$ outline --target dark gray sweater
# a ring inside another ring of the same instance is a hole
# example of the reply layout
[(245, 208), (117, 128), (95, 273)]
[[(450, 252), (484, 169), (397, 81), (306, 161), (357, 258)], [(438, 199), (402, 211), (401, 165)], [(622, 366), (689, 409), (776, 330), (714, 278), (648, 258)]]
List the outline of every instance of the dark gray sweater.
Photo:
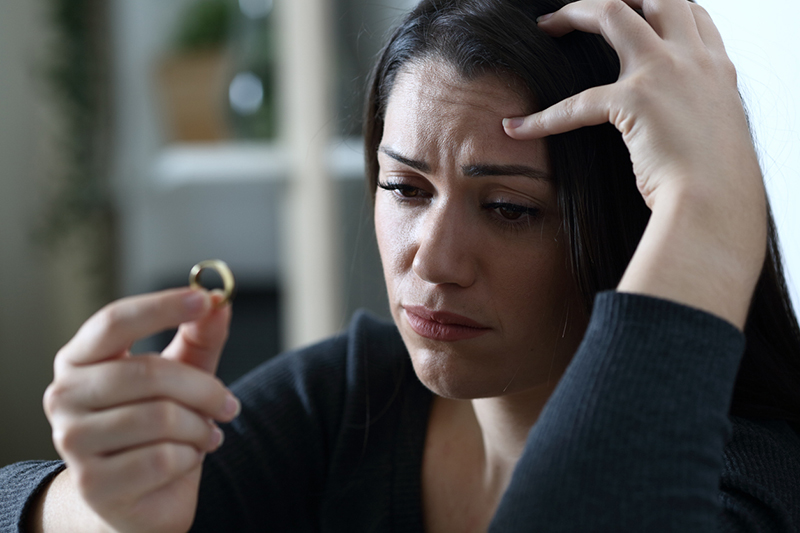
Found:
[[(795, 532), (800, 530), (800, 438), (785, 422), (730, 419), (727, 414), (738, 363), (744, 348), (743, 335), (731, 325), (708, 314), (658, 299), (606, 292), (598, 296), (589, 329), (578, 352), (531, 433), (525, 450), (490, 531), (592, 532), (681, 532), (736, 531)], [(242, 416), (226, 427), (226, 444), (206, 460), (194, 531), (398, 531), (422, 531), (420, 472), (431, 394), (416, 378), (396, 328), (359, 313), (346, 333), (318, 345), (270, 360), (233, 387), (243, 402)], [(21, 530), (26, 504), (39, 486), (62, 467), (58, 462), (14, 464), (0, 471), (0, 532)]]

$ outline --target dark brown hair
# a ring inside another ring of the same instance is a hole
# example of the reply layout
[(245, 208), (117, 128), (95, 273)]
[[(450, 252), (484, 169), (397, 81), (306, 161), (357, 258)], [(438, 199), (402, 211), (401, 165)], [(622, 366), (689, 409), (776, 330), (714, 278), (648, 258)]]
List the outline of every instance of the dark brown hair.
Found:
[[(563, 7), (564, 0), (424, 0), (401, 22), (380, 54), (372, 74), (366, 103), (364, 126), (367, 177), (371, 191), (375, 191), (378, 174), (377, 150), (381, 141), (387, 102), (398, 72), (410, 62), (435, 57), (451, 63), (466, 80), (489, 74), (519, 81), (534, 109), (547, 107), (586, 88), (615, 82), (619, 73), (619, 59), (601, 37), (576, 31), (556, 40), (539, 31), (534, 19)], [(609, 123), (546, 138), (551, 170), (563, 223), (562, 228), (569, 244), (568, 265), (589, 311), (597, 292), (615, 288), (628, 264), (651, 215), (637, 190), (629, 153), (619, 132)], [(769, 214), (768, 251), (763, 270), (756, 289), (745, 330), (747, 345), (735, 388), (731, 413), (740, 416), (775, 418), (800, 421), (800, 331), (786, 290), (775, 227)]]

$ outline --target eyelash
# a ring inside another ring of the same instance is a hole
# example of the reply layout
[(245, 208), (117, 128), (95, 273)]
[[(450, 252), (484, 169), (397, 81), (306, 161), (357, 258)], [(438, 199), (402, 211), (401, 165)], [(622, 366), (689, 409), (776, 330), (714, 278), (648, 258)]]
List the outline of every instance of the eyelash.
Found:
[[(499, 201), (482, 204), (481, 207), (487, 211), (497, 213), (490, 218), (502, 227), (517, 230), (532, 226), (532, 222), (538, 219), (541, 214), (541, 209), (536, 207), (528, 207), (508, 202)], [(378, 182), (377, 186), (382, 189), (393, 193), (393, 197), (397, 202), (405, 203), (427, 199), (425, 196), (416, 196), (421, 193), (425, 194), (423, 190), (408, 184), (387, 182), (386, 183)], [(510, 219), (499, 213), (498, 210), (503, 210), (520, 215), (516, 218)], [(414, 193), (414, 195), (408, 195), (408, 193)]]

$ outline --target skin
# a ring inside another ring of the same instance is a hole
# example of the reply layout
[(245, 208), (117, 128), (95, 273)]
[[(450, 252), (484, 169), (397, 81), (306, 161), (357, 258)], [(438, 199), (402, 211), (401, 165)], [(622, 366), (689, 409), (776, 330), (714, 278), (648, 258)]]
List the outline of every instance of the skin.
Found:
[[(538, 22), (541, 29), (556, 37), (577, 30), (601, 34), (618, 52), (623, 66), (619, 82), (582, 93), (531, 116), (507, 86), (485, 77), (466, 84), (440, 63), (408, 66), (390, 100), (385, 142), (401, 154), (425, 160), (429, 170), (390, 168), (398, 159), (380, 155), (382, 177), (396, 171), (424, 192), (419, 203), (398, 203), (382, 190), (376, 198), (376, 220), (393, 312), (421, 379), (440, 395), (431, 411), (422, 475), (426, 531), (485, 531), (524, 444), (524, 439), (582, 331), (584, 318), (565, 313), (573, 289), (560, 273), (565, 264), (546, 180), (509, 177), (463, 177), (461, 166), (472, 156), (522, 158), (530, 166), (547, 171), (539, 138), (587, 125), (611, 122), (622, 132), (633, 162), (639, 189), (654, 214), (618, 289), (665, 298), (708, 311), (742, 328), (763, 259), (766, 240), (766, 208), (760, 171), (736, 88), (736, 76), (715, 27), (703, 9), (681, 0), (579, 0)], [(34, 505), (31, 517), (34, 531), (186, 531), (195, 511), (201, 457), (218, 445), (210, 419), (224, 422), (236, 416), (237, 402), (212, 375), (227, 333), (230, 309), (216, 307), (212, 295), (180, 289), (122, 300), (97, 313), (55, 357), (55, 378), (45, 397), (45, 409), (53, 428), (54, 442), (69, 466)], [(484, 336), (446, 346), (416, 339), (404, 320), (402, 306), (407, 303), (450, 310), (482, 322), (490, 329)], [(537, 204), (545, 215), (518, 233), (503, 233), (480, 204), (496, 191)], [(133, 361), (126, 350), (134, 340), (181, 323), (175, 342), (163, 353)], [(515, 313), (525, 314), (530, 330), (520, 330)], [(405, 138), (392, 124), (411, 128), (414, 139)], [(146, 423), (154, 408), (163, 423)], [(460, 108), (474, 123), (453, 115)], [(421, 99), (423, 95), (436, 99), (437, 108)], [(523, 292), (530, 308), (519, 308)], [(644, 20), (631, 7), (644, 11)]]

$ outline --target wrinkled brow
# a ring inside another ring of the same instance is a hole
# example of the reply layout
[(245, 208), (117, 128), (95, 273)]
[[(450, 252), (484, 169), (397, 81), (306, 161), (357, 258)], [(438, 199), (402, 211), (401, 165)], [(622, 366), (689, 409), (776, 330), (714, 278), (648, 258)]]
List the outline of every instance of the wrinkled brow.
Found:
[(549, 180), (549, 176), (547, 172), (541, 170), (533, 167), (522, 165), (506, 165), (484, 164), (462, 165), (462, 171), (465, 176), (473, 177), (496, 176), (523, 176), (539, 180)]
[(381, 146), (378, 150), (379, 151), (401, 163), (420, 172), (430, 172), (430, 166), (424, 162), (411, 159), (401, 155), (389, 148)]
[[(462, 166), (462, 171), (465, 176), (470, 177), (505, 176), (522, 176), (540, 180), (550, 180), (549, 176), (547, 172), (530, 166), (520, 165), (483, 164), (480, 163)], [(427, 162), (412, 159), (402, 155), (387, 147), (381, 146), (378, 150), (388, 156), (402, 164), (421, 172), (430, 172), (430, 166)]]

